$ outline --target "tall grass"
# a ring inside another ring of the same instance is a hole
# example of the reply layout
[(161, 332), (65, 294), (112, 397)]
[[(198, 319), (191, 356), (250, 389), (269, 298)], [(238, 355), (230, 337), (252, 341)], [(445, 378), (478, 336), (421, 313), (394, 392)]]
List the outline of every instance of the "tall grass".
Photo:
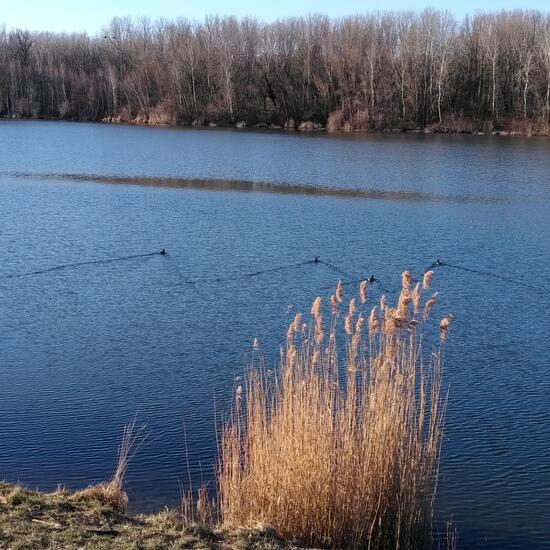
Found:
[[(422, 328), (436, 299), (436, 293), (425, 300), (423, 294), (430, 285), (431, 272), (412, 289), (412, 277), (405, 271), (398, 303), (391, 307), (383, 298), (376, 306), (367, 308), (367, 281), (360, 284), (358, 296), (343, 304), (343, 286), (340, 282), (330, 301), (331, 314), (324, 319), (321, 297), (315, 299), (307, 323), (299, 313), (289, 326), (277, 373), (266, 371), (260, 360), (249, 366), (245, 387), (236, 389), (234, 410), (221, 435), (218, 477), (220, 513), (225, 524), (243, 525), (258, 521), (268, 523), (282, 536), (312, 546), (347, 548), (421, 548), (429, 545), (446, 401), (441, 392), (441, 345), (436, 346), (425, 358), (422, 349)], [(445, 340), (451, 319), (449, 315), (439, 326), (440, 340)]]

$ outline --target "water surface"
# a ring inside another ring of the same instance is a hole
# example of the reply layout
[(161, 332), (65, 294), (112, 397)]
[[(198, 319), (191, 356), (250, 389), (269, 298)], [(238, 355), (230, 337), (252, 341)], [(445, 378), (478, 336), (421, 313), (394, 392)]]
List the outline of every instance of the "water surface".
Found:
[[(438, 504), (438, 519), (455, 518), (462, 548), (545, 548), (550, 544), (549, 306), (550, 302), (550, 140), (475, 136), (327, 135), (218, 130), (185, 130), (51, 122), (1, 122), (0, 129), (0, 363), (0, 477), (49, 490), (61, 482), (74, 489), (111, 476), (121, 429), (138, 412), (139, 423), (147, 423), (150, 438), (128, 469), (128, 490), (135, 511), (178, 505), (180, 485), (188, 483), (187, 450), (192, 482), (209, 481), (215, 454), (215, 410), (223, 409), (255, 336), (273, 363), (290, 314), (306, 307), (320, 291), (328, 295), (338, 278), (360, 279), (373, 273), (379, 281), (372, 294), (396, 292), (403, 268), (418, 274), (438, 258), (468, 271), (445, 265), (437, 268), (433, 286), (441, 293), (436, 315), (451, 312), (456, 316), (444, 358), (450, 397)], [(338, 269), (311, 263), (315, 255)]]

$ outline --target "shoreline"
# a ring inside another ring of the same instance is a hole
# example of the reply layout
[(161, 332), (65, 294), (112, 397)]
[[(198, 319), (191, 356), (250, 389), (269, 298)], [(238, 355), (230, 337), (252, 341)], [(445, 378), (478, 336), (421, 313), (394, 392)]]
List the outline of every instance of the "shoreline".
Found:
[[(110, 117), (99, 119), (65, 118), (50, 116), (16, 116), (2, 115), (0, 120), (13, 121), (48, 121), (105, 124), (129, 126), (183, 129), (217, 129), (260, 131), (272, 131), (288, 133), (309, 135), (313, 134), (346, 135), (360, 134), (365, 135), (450, 135), (486, 136), (509, 137), (550, 137), (550, 128), (536, 129), (536, 121), (511, 120), (505, 123), (500, 128), (487, 131), (472, 129), (441, 127), (430, 125), (423, 128), (399, 128), (395, 127), (370, 129), (364, 128), (354, 128), (348, 129), (340, 128), (334, 129), (321, 124), (310, 121), (303, 121), (299, 124), (291, 127), (265, 123), (251, 124), (241, 121), (234, 124), (229, 124), (213, 122), (197, 124), (193, 122), (169, 122), (153, 120), (146, 120), (139, 116), (133, 119), (123, 120), (118, 117)], [(516, 129), (523, 124), (528, 124), (527, 130)], [(478, 121), (477, 125), (482, 126), (489, 121)], [(464, 121), (464, 125), (470, 122)]]

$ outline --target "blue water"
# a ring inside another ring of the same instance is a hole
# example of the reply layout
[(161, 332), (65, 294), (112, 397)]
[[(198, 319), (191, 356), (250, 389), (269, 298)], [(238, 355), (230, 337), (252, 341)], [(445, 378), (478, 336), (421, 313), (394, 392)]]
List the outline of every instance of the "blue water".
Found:
[[(436, 259), (485, 273), (465, 271), (444, 265), (436, 269), (433, 286), (441, 293), (435, 316), (453, 312), (455, 319), (445, 354), (445, 377), (450, 393), (437, 506), (438, 522), (452, 517), (459, 530), (459, 548), (544, 548), (550, 546), (550, 314), (550, 140), (474, 136), (362, 135), (343, 136), (220, 130), (183, 130), (56, 122), (0, 122), (0, 424), (0, 478), (48, 490), (60, 483), (75, 489), (111, 476), (122, 428), (137, 414), (138, 424), (147, 423), (148, 440), (130, 465), (126, 484), (134, 511), (179, 505), (180, 485), (188, 484), (187, 454), (192, 482), (210, 481), (216, 453), (216, 413), (223, 411), (255, 336), (273, 365), (290, 315), (307, 307), (318, 293), (329, 295), (339, 275), (325, 264), (309, 263), (246, 277), (259, 271), (306, 262), (317, 255), (355, 279), (375, 274), (374, 293), (397, 290), (403, 269), (419, 274)], [(312, 189), (366, 190), (365, 196), (307, 195), (299, 190), (305, 186)], [(235, 181), (275, 185), (243, 193)], [(203, 180), (224, 180), (204, 190)], [(123, 184), (143, 178), (151, 185)], [(111, 262), (75, 264), (136, 256)]]

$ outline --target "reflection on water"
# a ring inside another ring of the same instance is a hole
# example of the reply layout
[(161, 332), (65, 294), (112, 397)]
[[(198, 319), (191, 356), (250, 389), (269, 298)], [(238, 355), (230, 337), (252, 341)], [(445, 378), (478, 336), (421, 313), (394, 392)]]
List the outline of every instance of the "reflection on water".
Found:
[(327, 185), (305, 185), (224, 179), (176, 178), (88, 174), (11, 172), (5, 173), (0, 172), (0, 177), (22, 178), (27, 179), (65, 180), (73, 182), (92, 182), (117, 184), (144, 185), (217, 191), (257, 192), (319, 196), (412, 202), (493, 202), (502, 200), (496, 197), (489, 198), (480, 196), (447, 195), (415, 191), (370, 189), (363, 188), (359, 189), (340, 187), (331, 187)]
[[(136, 415), (152, 435), (128, 469), (128, 487), (133, 510), (149, 510), (178, 505), (181, 484), (187, 483), (186, 447), (193, 482), (211, 481), (216, 451), (216, 414), (221, 417), (254, 339), (258, 337), (269, 368), (274, 366), (288, 323), (296, 311), (307, 312), (315, 295), (330, 295), (338, 278), (345, 281), (348, 298), (356, 282), (374, 273), (377, 282), (370, 286), (369, 306), (385, 294), (394, 297), (404, 268), (418, 276), (434, 265), (434, 289), (440, 291), (435, 317), (451, 312), (455, 318), (445, 353), (445, 375), (450, 391), (437, 509), (439, 521), (454, 516), (462, 548), (546, 548), (550, 539), (550, 425), (548, 415), (550, 341), (549, 337), (550, 239), (550, 140), (507, 139), (455, 136), (302, 136), (279, 133), (175, 130), (83, 124), (0, 121), (0, 477), (51, 490), (61, 483), (75, 489), (111, 476), (122, 426)], [(142, 183), (147, 185), (112, 185), (108, 183)]]

